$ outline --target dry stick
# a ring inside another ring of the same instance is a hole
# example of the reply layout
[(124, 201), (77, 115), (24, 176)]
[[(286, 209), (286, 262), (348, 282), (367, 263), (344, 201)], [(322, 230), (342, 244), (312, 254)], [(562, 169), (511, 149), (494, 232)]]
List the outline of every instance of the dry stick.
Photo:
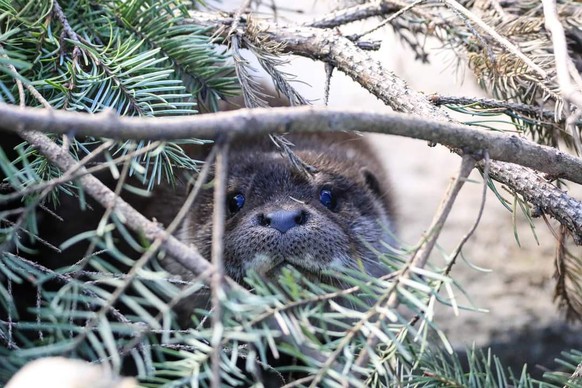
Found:
[(482, 194), (478, 214), (475, 221), (470, 229), (463, 237), (457, 246), (453, 251), (452, 257), (445, 270), (444, 275), (446, 276), (450, 273), (455, 262), (458, 256), (466, 243), (476, 230), (479, 224), (482, 217), (484, 211), (487, 194), (489, 177), (490, 164), (491, 162), (488, 154), (485, 150), (484, 155), (484, 159), (481, 163), (482, 168), (483, 182)]
[(546, 119), (555, 121), (556, 117), (556, 112), (553, 110), (544, 109), (527, 104), (493, 99), (489, 98), (473, 97), (463, 97), (433, 94), (429, 96), (429, 101), (437, 106), (448, 105), (460, 105), (479, 106), (485, 108), (490, 108), (500, 112), (504, 112), (511, 111), (535, 116), (541, 119)]
[(214, 202), (212, 236), (212, 260), (215, 270), (211, 280), (212, 292), (211, 296), (213, 311), (211, 319), (212, 327), (212, 337), (210, 343), (213, 348), (211, 356), (212, 377), (211, 384), (211, 388), (220, 388), (220, 354), (223, 347), (220, 346), (224, 330), (222, 319), (222, 302), (224, 299), (224, 279), (223, 246), (226, 194), (229, 143), (219, 141), (215, 146), (217, 149), (214, 185)]
[[(403, 1), (393, 0), (389, 1), (383, 0), (379, 0), (344, 8), (319, 17), (306, 24), (308, 26), (318, 28), (332, 28), (341, 26), (349, 23), (383, 15), (390, 14), (408, 6), (409, 6), (409, 3)], [(415, 9), (414, 12), (418, 13), (419, 11)], [(431, 18), (427, 14), (429, 21)]]
[(471, 171), (475, 166), (475, 159), (470, 155), (464, 155), (458, 177), (452, 182), (434, 217), (428, 233), (426, 233), (420, 238), (426, 242), (414, 253), (412, 265), (421, 268), (425, 265), (429, 255), (436, 243), (439, 234), (451, 210), (453, 203)]
[[(578, 108), (578, 112), (582, 110), (582, 92), (576, 86), (570, 76), (569, 65), (573, 62), (568, 53), (567, 43), (563, 27), (558, 17), (555, 0), (542, 0), (545, 20), (545, 27), (551, 34), (555, 62), (556, 74), (561, 93), (565, 100), (574, 104)], [(569, 127), (574, 140), (579, 155), (582, 155), (582, 144), (578, 128), (573, 123)]]
[(364, 36), (370, 34), (375, 31), (389, 24), (395, 19), (399, 17), (406, 12), (426, 1), (427, 0), (417, 0), (412, 3), (402, 8), (395, 12), (385, 19), (382, 22), (363, 32), (352, 35), (348, 38), (351, 40), (356, 41), (360, 39)]
[[(487, 196), (489, 176), (490, 160), (486, 152), (485, 151), (484, 160), (481, 164), (483, 172), (483, 184), (480, 205), (477, 216), (473, 224), (467, 233), (462, 238), (458, 245), (452, 252), (450, 261), (448, 262), (443, 275), (448, 276), (452, 270), (461, 251), (466, 243), (475, 232), (483, 215)], [(435, 292), (431, 297), (432, 301), (429, 301), (428, 305), (433, 303), (442, 286), (445, 282), (444, 280), (440, 280), (434, 288)], [(415, 323), (421, 318), (418, 314), (412, 319)], [(457, 311), (456, 302), (453, 306), (453, 311)], [(425, 325), (425, 322), (421, 323)]]
[[(470, 151), (487, 150), (491, 159), (521, 164), (547, 173), (556, 178), (560, 177), (582, 184), (582, 161), (577, 158), (550, 147), (542, 146), (520, 137), (487, 131), (445, 122), (438, 122), (391, 112), (372, 112), (363, 110), (311, 107), (280, 108), (245, 110), (184, 118), (159, 118), (153, 119), (122, 117), (108, 113), (92, 115), (72, 112), (43, 110), (30, 108), (22, 109), (0, 103), (0, 127), (13, 131), (19, 124), (28, 130), (39, 129), (57, 133), (64, 133), (76, 129), (84, 135), (120, 138), (172, 139), (190, 137), (212, 137), (229, 132), (233, 137), (272, 132), (358, 130), (369, 132), (385, 133), (427, 140)], [(567, 227), (575, 236), (582, 236), (582, 204), (523, 167), (491, 161), (492, 168), (497, 167), (499, 174), (492, 175), (523, 195)], [(539, 192), (539, 185), (530, 185), (532, 181), (540, 182), (551, 191), (551, 195), (546, 196)]]
[[(22, 110), (12, 106), (0, 104), (0, 115), (3, 119), (0, 125), (12, 130), (19, 122), (27, 129), (40, 129), (63, 133), (76, 128), (84, 135), (124, 138), (152, 138), (156, 139), (188, 137), (214, 137), (228, 132), (235, 137), (250, 134), (273, 132), (273, 128), (279, 131), (324, 131), (360, 129), (371, 132), (386, 133), (423, 139), (471, 151), (486, 149), (492, 159), (523, 164), (547, 173), (554, 177), (560, 177), (582, 184), (582, 162), (577, 158), (550, 147), (538, 145), (526, 139), (513, 135), (502, 134), (444, 122), (435, 122), (416, 117), (389, 112), (372, 112), (361, 110), (313, 107), (303, 107), (245, 110), (178, 119), (163, 118), (151, 119), (120, 117), (106, 113), (91, 115), (79, 113), (33, 109), (29, 108)], [(492, 168), (499, 172), (492, 176), (513, 188), (564, 224), (576, 236), (582, 236), (582, 204), (523, 167), (492, 162)], [(544, 193), (540, 191), (541, 184), (550, 191)], [(533, 185), (529, 182), (540, 182)]]
[[(14, 131), (14, 126), (22, 125), (24, 130), (40, 130), (59, 134), (74, 131), (81, 136), (96, 136), (117, 139), (176, 139), (192, 137), (209, 138), (228, 133), (234, 138), (268, 133), (345, 131), (356, 130), (417, 138), (472, 152), (487, 149), (492, 159), (520, 164), (562, 178), (582, 184), (582, 160), (554, 148), (537, 144), (522, 137), (479, 129), (469, 126), (429, 119), (387, 111), (383, 112), (349, 108), (302, 107), (242, 109), (236, 111), (177, 118), (155, 118), (121, 117), (110, 113), (88, 114), (63, 111), (50, 111), (32, 108), (21, 109), (0, 102), (0, 128)], [(433, 107), (432, 113), (438, 116), (438, 109)]]
[[(421, 238), (423, 242), (409, 260), (409, 264), (402, 274), (401, 279), (406, 279), (410, 278), (410, 268), (413, 267), (423, 268), (425, 265), (431, 252), (434, 247), (456, 199), (467, 178), (475, 166), (475, 159), (470, 155), (463, 155), (462, 160), (458, 176), (452, 180), (442, 200), (430, 226)], [(379, 337), (371, 335), (368, 339), (366, 346), (363, 347), (353, 366), (360, 367), (367, 363), (369, 358), (368, 350), (373, 348), (379, 343)], [(386, 305), (386, 310), (393, 310), (397, 308), (399, 304), (398, 294), (395, 292), (390, 297)], [(379, 327), (385, 314), (380, 312), (378, 321), (375, 325)]]

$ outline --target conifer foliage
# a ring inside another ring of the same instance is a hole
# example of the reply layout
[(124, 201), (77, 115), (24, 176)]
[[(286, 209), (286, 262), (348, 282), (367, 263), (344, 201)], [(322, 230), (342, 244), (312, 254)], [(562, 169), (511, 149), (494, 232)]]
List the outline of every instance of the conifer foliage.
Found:
[[(511, 373), (490, 351), (467, 350), (466, 362), (457, 355), (434, 319), (435, 304), (449, 305), (453, 314), (459, 307), (455, 296), (462, 291), (450, 271), (462, 248), (462, 243), (443, 268), (425, 264), (435, 242), (429, 232), (416, 247), (403, 247), (378, 255), (391, 274), (373, 280), (356, 271), (343, 273), (331, 284), (313, 282), (290, 267), (284, 270), (277, 287), (252, 274), (247, 282), (252, 292), (228, 281), (213, 283), (204, 264), (201, 273), (181, 278), (168, 274), (157, 260), (176, 253), (176, 246), (163, 245), (170, 237), (156, 238), (127, 221), (139, 211), (139, 202), (158, 185), (174, 185), (178, 176), (191, 181), (193, 197), (204, 183), (214, 152), (206, 164), (189, 156), (188, 148), (207, 143), (208, 139), (187, 138), (177, 141), (127, 140), (77, 136), (74, 130), (62, 136), (19, 128), (0, 133), (0, 384), (5, 384), (15, 372), (33, 359), (60, 355), (103, 365), (114, 374), (134, 375), (144, 386), (324, 386), (569, 386), (582, 386), (578, 377), (582, 356), (576, 349), (563, 354), (562, 371), (546, 374), (543, 382), (532, 379), (525, 366), (521, 375)], [(286, 28), (254, 19), (247, 0), (236, 15), (208, 11), (201, 2), (181, 0), (42, 0), (34, 1), (0, 0), (0, 102), (5, 105), (126, 117), (192, 116), (217, 110), (221, 100), (241, 93), (250, 107), (263, 106), (268, 101), (240, 49), (248, 48), (292, 105), (308, 104), (281, 69), (287, 52), (322, 60), (348, 74), (388, 104), (391, 92), (404, 85), (374, 62), (362, 60), (375, 45), (365, 40), (367, 33), (343, 38), (333, 28), (353, 21), (380, 16), (382, 26), (388, 24), (425, 60), (421, 37), (432, 34), (460, 56), (499, 100), (467, 100), (434, 96), (431, 100), (407, 89), (398, 96), (415, 96), (424, 103), (416, 106), (448, 120), (440, 105), (472, 115), (507, 114), (518, 130), (554, 147), (562, 140), (575, 148), (580, 134), (555, 132), (560, 125), (571, 129), (579, 120), (564, 117), (582, 108), (560, 95), (557, 78), (548, 57), (553, 47), (540, 25), (544, 13), (531, 1), (446, 1), (419, 8), (422, 2), (378, 1), (350, 5), (308, 25)], [(570, 211), (573, 201), (540, 205), (531, 190), (486, 159), (478, 165), (487, 184), (496, 191), (492, 177), (513, 189), (520, 203), (531, 202), (562, 222), (562, 239), (582, 240), (575, 232), (582, 218), (561, 219), (560, 205)], [(560, 270), (556, 294), (572, 319), (582, 315), (582, 264), (562, 245), (557, 260)], [(108, 203), (93, 222), (55, 245), (50, 237), (61, 220), (62, 211), (78, 215), (101, 207)], [(528, 54), (539, 67), (534, 67), (494, 37), (483, 38), (490, 31), (478, 24), (483, 20), (501, 33), (516, 34), (518, 44), (536, 43)], [(580, 37), (580, 6), (570, 1), (559, 1), (573, 52)], [(200, 306), (185, 320), (178, 312), (184, 300), (212, 294), (212, 303)], [(102, 191), (114, 200), (101, 202), (88, 187), (87, 176), (108, 184)], [(301, 165), (283, 137), (272, 138), (296, 164)], [(132, 202), (136, 209), (118, 211), (115, 196)], [(386, 83), (365, 84), (369, 70), (386, 79)], [(345, 52), (335, 47), (350, 49), (355, 70), (344, 64)], [(468, 8), (484, 11), (478, 23)], [(392, 108), (414, 114), (414, 109), (402, 104)], [(196, 257), (195, 248), (183, 245), (187, 256)], [(463, 156), (469, 173), (476, 163)], [(461, 187), (467, 176), (460, 173), (455, 183)], [(443, 224), (436, 223), (433, 230), (436, 237)], [(539, 107), (541, 99), (552, 108)]]

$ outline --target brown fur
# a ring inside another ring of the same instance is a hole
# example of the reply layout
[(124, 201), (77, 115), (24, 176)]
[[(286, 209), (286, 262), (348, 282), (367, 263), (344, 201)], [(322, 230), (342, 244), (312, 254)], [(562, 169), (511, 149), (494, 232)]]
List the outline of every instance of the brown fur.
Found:
[[(230, 146), (227, 198), (241, 192), (245, 197), (245, 204), (240, 211), (228, 215), (225, 223), (224, 256), (226, 274), (241, 283), (249, 271), (256, 271), (274, 281), (282, 265), (292, 265), (304, 274), (317, 278), (323, 270), (362, 269), (372, 276), (383, 275), (387, 270), (378, 262), (377, 251), (386, 251), (382, 241), (394, 245), (395, 217), (390, 189), (382, 168), (367, 142), (360, 136), (342, 133), (294, 134), (286, 136), (295, 145), (294, 152), (306, 163), (319, 170), (310, 176), (294, 170), (286, 156), (282, 155), (268, 137), (240, 141)], [(205, 257), (210, 258), (213, 202), (212, 189), (203, 191), (184, 222), (175, 234), (182, 241), (195, 245)], [(146, 209), (146, 213), (166, 225), (172, 220), (186, 196), (187, 187), (183, 185), (174, 190), (164, 187), (154, 196), (156, 200)], [(302, 221), (283, 233), (275, 228), (264, 224), (264, 217), (279, 211), (298, 211), (304, 216)], [(330, 210), (321, 203), (319, 197), (322, 188), (330, 189), (337, 201), (337, 209)], [(188, 279), (191, 275), (169, 257), (164, 262), (169, 271)]]

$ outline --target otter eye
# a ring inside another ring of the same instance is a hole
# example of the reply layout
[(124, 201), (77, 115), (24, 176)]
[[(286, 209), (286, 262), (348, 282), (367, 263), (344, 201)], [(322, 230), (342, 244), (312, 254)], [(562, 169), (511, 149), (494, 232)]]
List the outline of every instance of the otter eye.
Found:
[(321, 203), (327, 208), (331, 210), (335, 209), (337, 205), (337, 202), (331, 190), (327, 188), (323, 188), (320, 192), (319, 198)]
[(231, 195), (228, 200), (228, 205), (229, 211), (233, 214), (237, 212), (241, 209), (242, 209), (245, 203), (245, 196), (241, 193), (238, 193)]

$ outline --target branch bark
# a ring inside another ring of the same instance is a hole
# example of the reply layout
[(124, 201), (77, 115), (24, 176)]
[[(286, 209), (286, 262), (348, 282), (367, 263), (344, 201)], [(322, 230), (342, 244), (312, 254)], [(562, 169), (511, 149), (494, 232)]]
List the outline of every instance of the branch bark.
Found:
[(136, 139), (167, 140), (193, 137), (202, 138), (216, 138), (219, 134), (233, 138), (259, 134), (296, 132), (357, 131), (397, 135), (435, 142), (466, 153), (478, 153), (487, 149), (491, 159), (518, 164), (549, 174), (553, 177), (566, 179), (582, 185), (582, 160), (554, 148), (537, 144), (522, 137), (484, 130), (464, 125), (426, 119), (387, 111), (383, 112), (354, 109), (305, 106), (301, 107), (243, 109), (230, 112), (221, 112), (214, 114), (175, 118), (155, 118), (122, 117), (106, 113), (93, 115), (64, 111), (52, 111), (30, 108), (24, 109), (0, 103), (1, 128), (9, 131), (19, 127), (25, 130), (37, 130), (60, 134), (72, 134), (82, 136), (94, 136), (115, 139)]

